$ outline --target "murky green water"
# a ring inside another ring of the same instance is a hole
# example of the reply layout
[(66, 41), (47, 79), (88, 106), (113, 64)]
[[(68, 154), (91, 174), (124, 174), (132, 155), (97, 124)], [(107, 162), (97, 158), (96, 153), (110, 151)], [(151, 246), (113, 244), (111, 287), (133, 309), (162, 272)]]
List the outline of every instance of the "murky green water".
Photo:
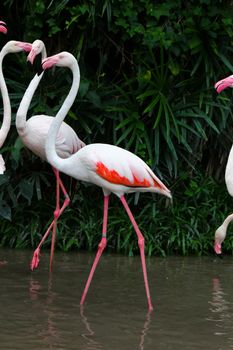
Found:
[(148, 274), (154, 310), (151, 314), (147, 314), (147, 306), (139, 257), (130, 258), (104, 254), (95, 275), (83, 309), (80, 308), (79, 303), (87, 276), (93, 259), (93, 255), (76, 253), (64, 254), (56, 252), (53, 276), (48, 274), (48, 253), (43, 253), (39, 269), (33, 273), (29, 272), (30, 251), (10, 251), (0, 250), (0, 260), (6, 260), (7, 264), (0, 266), (0, 349), (22, 350), (65, 349), (97, 350), (101, 349), (113, 350), (156, 349), (154, 350), (199, 349), (233, 349), (233, 258), (226, 257), (222, 260), (213, 257), (203, 258), (152, 258), (148, 260)]

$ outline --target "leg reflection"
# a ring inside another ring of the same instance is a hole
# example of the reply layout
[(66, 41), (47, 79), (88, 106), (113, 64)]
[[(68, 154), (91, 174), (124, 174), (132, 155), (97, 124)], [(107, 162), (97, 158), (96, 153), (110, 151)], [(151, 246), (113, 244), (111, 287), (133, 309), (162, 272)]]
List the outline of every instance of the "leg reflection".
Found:
[(80, 305), (80, 313), (81, 319), (83, 323), (85, 326), (87, 333), (83, 333), (82, 336), (86, 341), (87, 339), (88, 346), (89, 347), (85, 349), (99, 350), (103, 349), (103, 348), (102, 344), (99, 343), (92, 338), (96, 335), (95, 334), (91, 327), (90, 323), (87, 318), (84, 314), (84, 306), (82, 305)]
[(149, 330), (151, 319), (151, 313), (149, 310), (146, 315), (146, 318), (142, 328), (140, 340), (139, 347), (140, 350), (144, 350), (145, 345), (145, 341), (147, 334)]
[[(92, 350), (101, 350), (105, 348), (101, 343), (96, 341), (95, 338), (99, 336), (99, 335), (95, 333), (91, 326), (90, 322), (89, 322), (87, 317), (84, 313), (84, 307), (82, 304), (80, 307), (80, 313), (81, 319), (85, 327), (86, 332), (81, 335), (87, 342), (86, 347), (85, 345), (85, 350), (89, 349)], [(133, 344), (131, 348), (134, 349), (138, 348), (141, 350), (147, 349), (145, 343), (148, 333), (151, 321), (151, 313), (152, 312), (148, 311), (140, 333), (139, 342), (137, 345)], [(129, 345), (130, 340), (127, 335), (130, 331), (130, 323), (127, 327), (127, 334), (121, 334), (117, 336), (119, 349), (129, 348), (130, 344)], [(108, 322), (107, 332), (111, 334), (111, 328)], [(133, 337), (134, 341), (137, 339), (138, 333)], [(116, 339), (116, 334), (112, 334), (113, 338)], [(103, 327), (106, 327), (106, 323), (103, 321)], [(120, 330), (115, 328), (116, 332)], [(103, 313), (101, 317), (104, 317)], [(123, 325), (119, 324), (119, 327)], [(134, 325), (131, 326), (134, 328)]]
[(53, 292), (52, 287), (52, 276), (50, 275), (47, 286), (47, 294), (46, 299), (44, 299), (45, 291), (39, 281), (32, 276), (30, 280), (29, 291), (30, 298), (33, 303), (33, 307), (36, 308), (35, 312), (37, 313), (38, 321), (36, 326), (37, 330), (39, 328), (38, 334), (40, 339), (47, 345), (51, 348), (53, 348), (54, 344), (59, 343), (60, 335), (57, 329), (55, 320), (59, 319), (58, 318), (58, 311), (54, 305), (57, 298), (57, 294)]

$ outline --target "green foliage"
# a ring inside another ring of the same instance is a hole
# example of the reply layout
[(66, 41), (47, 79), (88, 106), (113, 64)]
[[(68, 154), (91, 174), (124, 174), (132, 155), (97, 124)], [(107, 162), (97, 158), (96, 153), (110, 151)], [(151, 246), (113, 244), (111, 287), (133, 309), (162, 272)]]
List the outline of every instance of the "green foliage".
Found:
[[(66, 0), (58, 2), (50, 1), (46, 2), (39, 0), (35, 2), (27, 0), (21, 8), (21, 16), (26, 19), (24, 23), (12, 23), (12, 28), (20, 27), (25, 40), (32, 41), (39, 37), (44, 40), (49, 54), (65, 49), (72, 52), (79, 58), (82, 77), (79, 99), (68, 116), (78, 115), (80, 133), (87, 134), (87, 142), (98, 140), (116, 143), (135, 152), (147, 160), (149, 164), (161, 174), (167, 173), (172, 178), (176, 178), (183, 165), (192, 169), (192, 165), (202, 161), (212, 138), (215, 147), (228, 120), (232, 118), (227, 102), (215, 97), (213, 85), (223, 74), (228, 74), (232, 66), (229, 58), (231, 51), (233, 34), (231, 12), (232, 6), (231, 2), (225, 2), (191, 1), (186, 2), (173, 0), (168, 2), (160, 1), (154, 2), (146, 0), (130, 1), (98, 1), (92, 0), (76, 3)], [(50, 85), (45, 94), (49, 99), (45, 100), (43, 106), (51, 106), (56, 111), (60, 101), (55, 101), (58, 81), (64, 86), (64, 72)], [(16, 1), (4, 1), (9, 21), (18, 9)], [(208, 169), (214, 175), (216, 167), (205, 162)], [(220, 146), (219, 152), (222, 156), (223, 151)]]
[[(127, 200), (145, 238), (145, 249), (146, 255), (166, 256), (171, 254), (184, 255), (200, 255), (213, 254), (214, 232), (227, 215), (233, 201), (223, 187), (212, 178), (206, 179), (203, 175), (199, 174), (192, 178), (188, 177), (186, 173), (171, 188), (175, 195), (172, 203), (167, 199), (158, 195), (142, 194), (137, 205), (133, 204), (133, 195), (128, 195)], [(59, 220), (56, 243), (58, 248), (64, 251), (79, 250), (95, 251), (101, 239), (103, 200), (101, 190), (94, 187), (81, 184), (75, 184), (64, 178), (72, 194), (71, 203)], [(39, 201), (34, 197), (32, 205), (26, 208), (27, 215), (24, 214), (25, 206), (20, 206), (15, 209), (13, 226), (8, 220), (2, 220), (1, 229), (5, 231), (0, 240), (0, 245), (21, 248), (35, 247), (38, 243), (53, 218), (53, 212), (56, 200), (49, 206), (44, 199)], [(131, 256), (139, 253), (136, 234), (123, 207), (116, 196), (112, 195), (110, 201), (108, 227), (108, 250)], [(229, 226), (227, 239), (224, 243), (224, 253), (232, 253), (231, 227)], [(49, 247), (51, 236), (43, 248)]]
[[(147, 254), (203, 254), (211, 251), (213, 230), (226, 213), (230, 203), (223, 184), (219, 185), (215, 181), (222, 181), (227, 157), (232, 141), (232, 119), (230, 91), (223, 92), (217, 97), (213, 86), (216, 81), (231, 73), (233, 66), (231, 62), (233, 34), (232, 25), (232, 1), (191, 0), (187, 1), (118, 0), (58, 1), (27, 0), (21, 3), (15, 0), (3, 0), (1, 15), (10, 29), (10, 39), (33, 41), (38, 38), (44, 41), (49, 55), (64, 50), (72, 52), (80, 62), (81, 82), (78, 96), (66, 120), (86, 143), (95, 142), (113, 143), (130, 150), (144, 159), (169, 187), (173, 187), (174, 201), (172, 206), (165, 207), (165, 200), (161, 198), (153, 202), (150, 195), (143, 194), (140, 198), (140, 206), (135, 208), (142, 229), (146, 227)], [(4, 233), (1, 244), (20, 247), (34, 245), (39, 239), (45, 225), (52, 217), (54, 194), (53, 181), (49, 166), (44, 164), (22, 146), (13, 127), (2, 152), (7, 164), (7, 172), (0, 180), (0, 215), (3, 219), (1, 226)], [(79, 249), (96, 249), (101, 231), (102, 206), (86, 200), (86, 192), (92, 191), (101, 201), (98, 189), (92, 190), (88, 187), (78, 192), (72, 207), (66, 210), (60, 223), (57, 244), (62, 250)], [(57, 68), (55, 72), (46, 72), (30, 107), (29, 115), (43, 113), (54, 116), (63, 101), (71, 82), (70, 72)], [(13, 115), (12, 126), (20, 100), (33, 74), (26, 65), (24, 54), (6, 56), (3, 66), (11, 99)], [(114, 205), (114, 213), (110, 215), (110, 231), (118, 234), (110, 233), (110, 246), (120, 252), (131, 254), (137, 253), (137, 243), (133, 231), (121, 209)], [(10, 231), (12, 217), (20, 222)], [(74, 215), (76, 204), (80, 211)], [(25, 222), (23, 212), (27, 213)], [(159, 234), (154, 234), (155, 227)], [(204, 227), (207, 233), (202, 234)]]

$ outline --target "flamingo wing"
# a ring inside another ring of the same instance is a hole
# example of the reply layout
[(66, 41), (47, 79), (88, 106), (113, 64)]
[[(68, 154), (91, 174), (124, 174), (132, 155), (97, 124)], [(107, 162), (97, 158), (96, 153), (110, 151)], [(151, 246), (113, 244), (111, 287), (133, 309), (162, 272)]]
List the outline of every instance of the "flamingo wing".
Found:
[(85, 146), (85, 143), (81, 141), (73, 129), (67, 124), (63, 122), (60, 128), (56, 138), (56, 143), (55, 143), (58, 154), (63, 158), (67, 158), (78, 151), (80, 149)]
[(93, 144), (85, 147), (86, 149), (90, 151), (88, 157), (85, 157), (85, 165), (98, 176), (111, 183), (131, 187), (136, 187), (143, 188), (156, 187), (161, 189), (165, 189), (165, 187), (143, 160), (132, 153), (119, 147), (105, 144)]
[[(45, 159), (45, 149), (44, 151), (45, 140), (49, 131), (49, 129), (54, 118), (50, 116), (44, 115), (36, 115), (27, 120), (27, 126), (27, 142), (26, 140), (27, 147), (31, 149), (34, 153), (38, 155), (43, 159)], [(85, 146), (85, 145), (78, 137), (72, 128), (67, 124), (63, 122), (56, 137), (55, 147), (58, 154), (62, 159), (70, 157), (73, 153), (77, 152), (81, 148)], [(25, 144), (25, 136), (24, 139)]]

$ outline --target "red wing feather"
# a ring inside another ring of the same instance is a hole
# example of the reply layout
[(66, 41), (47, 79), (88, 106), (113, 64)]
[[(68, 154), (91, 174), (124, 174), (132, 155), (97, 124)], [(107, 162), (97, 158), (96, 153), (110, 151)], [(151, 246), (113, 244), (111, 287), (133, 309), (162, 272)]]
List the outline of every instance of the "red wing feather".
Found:
[[(103, 178), (108, 181), (115, 184), (123, 185), (133, 187), (151, 187), (151, 183), (146, 179), (140, 180), (133, 174), (133, 181), (130, 181), (127, 177), (123, 176), (122, 176), (115, 170), (111, 170), (106, 167), (102, 162), (97, 162), (96, 167), (96, 173)], [(158, 186), (157, 182), (156, 184), (155, 182), (156, 187)]]

